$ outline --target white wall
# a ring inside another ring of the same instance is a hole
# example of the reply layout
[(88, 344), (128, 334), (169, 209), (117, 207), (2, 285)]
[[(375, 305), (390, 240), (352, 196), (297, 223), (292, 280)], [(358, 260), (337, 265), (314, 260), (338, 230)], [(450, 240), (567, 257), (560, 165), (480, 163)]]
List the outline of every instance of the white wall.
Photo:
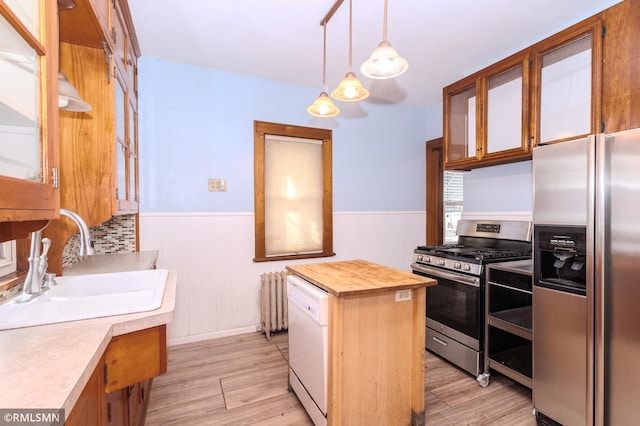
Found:
[(334, 245), (335, 257), (300, 261), (289, 261), (254, 263), (252, 259), (254, 248), (254, 217), (252, 213), (140, 213), (141, 250), (160, 250), (157, 267), (178, 270), (178, 281), (175, 319), (169, 327), (169, 344), (175, 344), (256, 331), (260, 323), (260, 273), (284, 270), (287, 264), (357, 259), (363, 259), (393, 267), (409, 272), (412, 252), (416, 245), (424, 243), (425, 227), (425, 212), (345, 212), (334, 214)]

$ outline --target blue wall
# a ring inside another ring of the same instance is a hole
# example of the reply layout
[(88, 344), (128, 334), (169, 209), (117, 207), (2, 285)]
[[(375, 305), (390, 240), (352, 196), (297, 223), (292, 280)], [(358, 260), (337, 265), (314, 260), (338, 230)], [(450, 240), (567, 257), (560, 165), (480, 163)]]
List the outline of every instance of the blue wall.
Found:
[[(139, 60), (139, 131), (141, 212), (253, 212), (253, 121), (258, 120), (313, 127), (331, 128), (333, 132), (333, 177), (334, 211), (425, 211), (425, 152), (427, 108), (367, 103), (339, 105), (343, 113), (334, 119), (318, 119), (306, 114), (306, 108), (319, 94), (320, 89), (287, 84), (145, 57)], [(224, 193), (207, 192), (208, 178), (227, 178), (228, 191)]]
[(463, 208), (465, 212), (532, 212), (533, 194), (532, 161), (525, 161), (516, 163), (477, 169), (467, 172), (464, 177)]

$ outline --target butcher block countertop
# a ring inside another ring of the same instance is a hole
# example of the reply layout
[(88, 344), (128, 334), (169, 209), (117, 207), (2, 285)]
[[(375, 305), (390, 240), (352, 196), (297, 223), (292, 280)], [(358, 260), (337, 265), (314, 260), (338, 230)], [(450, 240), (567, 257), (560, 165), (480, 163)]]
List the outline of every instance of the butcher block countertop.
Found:
[(430, 286), (436, 285), (436, 280), (363, 260), (350, 260), (346, 261), (292, 265), (287, 266), (287, 270), (307, 280), (337, 297), (342, 297), (371, 294)]

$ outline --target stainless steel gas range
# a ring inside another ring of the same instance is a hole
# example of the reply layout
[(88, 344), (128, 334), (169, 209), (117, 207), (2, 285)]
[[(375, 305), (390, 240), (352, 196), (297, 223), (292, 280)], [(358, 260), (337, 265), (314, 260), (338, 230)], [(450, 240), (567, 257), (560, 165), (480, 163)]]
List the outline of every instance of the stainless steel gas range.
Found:
[(457, 244), (438, 246), (419, 246), (414, 250), (412, 267), (413, 273), (429, 277), (438, 280), (438, 285), (427, 289), (426, 316), (426, 348), (478, 377), (483, 370), (484, 330), (485, 316), (484, 307), (485, 265), (490, 263), (531, 258), (531, 248), (532, 224), (528, 221), (514, 221), (462, 220), (458, 222), (456, 232), (458, 239)]

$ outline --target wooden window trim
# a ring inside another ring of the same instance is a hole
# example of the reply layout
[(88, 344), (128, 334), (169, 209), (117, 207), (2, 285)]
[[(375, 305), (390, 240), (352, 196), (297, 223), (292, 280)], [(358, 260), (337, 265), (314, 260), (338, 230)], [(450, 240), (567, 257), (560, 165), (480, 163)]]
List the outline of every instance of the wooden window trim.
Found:
[[(258, 121), (254, 122), (254, 198), (255, 220), (255, 253), (254, 262), (259, 262), (298, 259), (325, 257), (334, 256), (333, 247), (333, 227), (332, 188), (332, 130), (305, 127)], [(265, 213), (264, 180), (265, 134), (300, 138), (322, 140), (323, 184), (323, 248), (321, 253), (279, 256), (265, 256)]]

